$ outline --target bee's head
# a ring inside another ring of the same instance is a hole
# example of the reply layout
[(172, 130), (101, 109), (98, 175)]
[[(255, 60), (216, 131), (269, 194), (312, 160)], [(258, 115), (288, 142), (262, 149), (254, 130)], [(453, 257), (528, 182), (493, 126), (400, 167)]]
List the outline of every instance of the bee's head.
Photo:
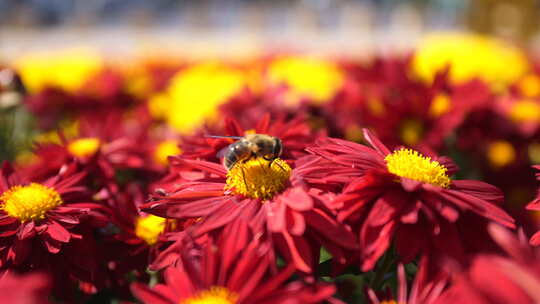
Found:
[(278, 157), (282, 154), (282, 149), (283, 149), (282, 145), (282, 141), (279, 138), (275, 137), (273, 139), (273, 147), (272, 152), (273, 156), (277, 158)]

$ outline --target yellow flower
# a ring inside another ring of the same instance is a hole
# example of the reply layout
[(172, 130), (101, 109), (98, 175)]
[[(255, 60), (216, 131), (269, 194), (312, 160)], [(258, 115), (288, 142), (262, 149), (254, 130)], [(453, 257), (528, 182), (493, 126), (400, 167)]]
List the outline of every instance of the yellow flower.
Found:
[(273, 61), (269, 68), (268, 74), (270, 85), (286, 84), (289, 88), (287, 99), (288, 105), (293, 105), (299, 102), (303, 98), (307, 98), (318, 104), (323, 103), (331, 99), (343, 85), (344, 77), (342, 70), (332, 62), (312, 57), (286, 57)]
[(18, 58), (14, 64), (27, 88), (32, 93), (36, 93), (46, 87), (56, 87), (71, 92), (78, 90), (88, 79), (97, 73), (102, 69), (104, 64), (102, 58), (90, 49), (82, 48), (77, 48), (61, 51), (51, 52), (47, 51), (36, 53), (31, 53)]
[(164, 118), (171, 127), (180, 133), (185, 134), (191, 133), (205, 122), (209, 121), (211, 122), (217, 119), (217, 108), (245, 88), (247, 83), (245, 74), (241, 71), (216, 63), (206, 63), (197, 65), (181, 71), (176, 74), (171, 81), (165, 93), (154, 96), (150, 101), (149, 105), (151, 114), (156, 118)]
[(496, 39), (478, 35), (459, 33), (442, 33), (429, 36), (419, 45), (412, 62), (412, 73), (426, 82), (431, 82), (437, 72), (449, 65), (451, 82), (462, 83), (477, 77), (488, 83), (494, 91), (499, 92), (522, 77), (529, 69), (526, 57), (519, 49)]

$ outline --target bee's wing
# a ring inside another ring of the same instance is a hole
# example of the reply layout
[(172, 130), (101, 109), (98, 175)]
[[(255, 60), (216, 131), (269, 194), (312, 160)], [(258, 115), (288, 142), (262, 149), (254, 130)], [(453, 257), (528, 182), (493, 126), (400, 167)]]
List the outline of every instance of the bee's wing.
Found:
[(216, 157), (219, 159), (225, 158), (224, 157), (226, 153), (229, 148), (229, 146), (226, 146), (224, 147), (217, 152)]

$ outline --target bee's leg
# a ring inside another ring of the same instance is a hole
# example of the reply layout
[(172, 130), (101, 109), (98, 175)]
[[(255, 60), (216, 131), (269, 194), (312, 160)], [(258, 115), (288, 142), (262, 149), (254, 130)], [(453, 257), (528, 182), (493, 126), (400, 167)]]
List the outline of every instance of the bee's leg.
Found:
[(243, 179), (246, 189), (247, 190), (248, 190), (248, 186), (245, 174), (245, 170), (244, 167), (241, 167), (241, 170)]
[(278, 158), (272, 158), (267, 160), (271, 160), (270, 164), (269, 162), (269, 167), (271, 167), (271, 165), (275, 163), (277, 165), (285, 172), (287, 171), (277, 162), (274, 161)]
[(268, 167), (270, 168), (274, 162), (276, 158), (272, 157), (269, 157), (263, 156), (263, 160), (264, 159), (266, 160), (270, 162), (269, 163)]

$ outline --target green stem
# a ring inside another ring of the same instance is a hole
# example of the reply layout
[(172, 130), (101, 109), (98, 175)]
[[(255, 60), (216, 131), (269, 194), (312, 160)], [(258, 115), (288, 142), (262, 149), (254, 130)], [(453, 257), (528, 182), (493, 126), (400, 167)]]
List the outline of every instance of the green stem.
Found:
[(375, 276), (372, 281), (370, 285), (373, 290), (379, 290), (382, 285), (384, 282), (384, 278), (385, 274), (389, 271), (393, 264), (393, 260), (391, 252), (387, 252), (383, 257), (383, 260), (379, 269), (375, 274)]

